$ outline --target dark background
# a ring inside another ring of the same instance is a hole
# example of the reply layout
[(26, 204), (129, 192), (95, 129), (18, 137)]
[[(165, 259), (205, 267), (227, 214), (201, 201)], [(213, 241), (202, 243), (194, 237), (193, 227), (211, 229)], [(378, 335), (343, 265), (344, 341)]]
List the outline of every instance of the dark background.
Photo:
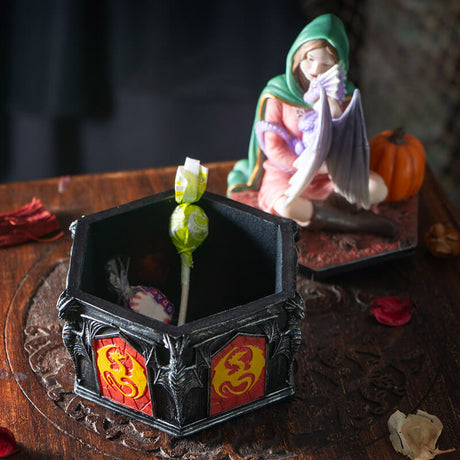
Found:
[(349, 77), (361, 88), (369, 139), (381, 131), (403, 125), (425, 145), (429, 163), (455, 206), (460, 209), (459, 180), (460, 92), (456, 81), (460, 67), (460, 4), (455, 1), (432, 2), (428, 0), (348, 0), (344, 1), (282, 0), (181, 1), (177, 0), (1, 0), (0, 10), (0, 182), (19, 181), (71, 174), (135, 169), (180, 164), (187, 154), (204, 162), (245, 158), (257, 97), (268, 79), (284, 72), (286, 52), (302, 27), (319, 14), (332, 11), (343, 20), (349, 34), (351, 48)]

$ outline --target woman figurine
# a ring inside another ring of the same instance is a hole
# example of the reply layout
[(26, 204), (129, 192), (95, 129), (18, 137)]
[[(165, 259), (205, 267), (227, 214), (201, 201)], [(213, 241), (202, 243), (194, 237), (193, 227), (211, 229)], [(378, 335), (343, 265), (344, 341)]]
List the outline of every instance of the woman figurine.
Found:
[(362, 209), (383, 201), (387, 194), (387, 189), (381, 177), (369, 170), (369, 150), (359, 92), (347, 78), (349, 44), (343, 24), (335, 15), (326, 14), (318, 17), (304, 28), (289, 51), (286, 62), (286, 73), (270, 80), (259, 98), (250, 142), (248, 159), (238, 161), (228, 177), (229, 192), (247, 188), (259, 189), (258, 198), (259, 207), (265, 211), (293, 219), (301, 225), (317, 230), (346, 231), (361, 231), (393, 236), (397, 228), (393, 221)]

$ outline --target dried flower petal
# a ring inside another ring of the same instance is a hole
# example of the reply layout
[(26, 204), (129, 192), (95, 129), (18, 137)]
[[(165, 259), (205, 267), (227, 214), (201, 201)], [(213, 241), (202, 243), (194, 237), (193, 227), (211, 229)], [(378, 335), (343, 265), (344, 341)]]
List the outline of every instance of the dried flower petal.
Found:
[(424, 240), (429, 251), (434, 255), (438, 257), (446, 257), (460, 254), (460, 234), (456, 229), (448, 228), (442, 223), (437, 223), (433, 225), (425, 235)]
[(378, 322), (390, 326), (400, 326), (409, 322), (411, 318), (412, 314), (413, 303), (410, 299), (402, 297), (381, 297), (373, 301), (370, 308), (371, 312), (375, 317)]
[(5, 247), (19, 244), (29, 240), (44, 241), (48, 241), (56, 239), (62, 236), (64, 232), (60, 232), (49, 238), (45, 238), (45, 236), (59, 229), (59, 224), (55, 215), (46, 210), (39, 199), (33, 198), (31, 202), (24, 206), (9, 212), (0, 214), (0, 247)]
[(5, 458), (15, 453), (18, 449), (15, 438), (13, 434), (9, 429), (0, 426), (0, 458)]
[(413, 460), (428, 460), (432, 459), (437, 455), (454, 451), (456, 449), (440, 450), (435, 446), (442, 431), (443, 426), (439, 418), (424, 411), (418, 410), (416, 414), (410, 414), (407, 416), (399, 410), (392, 414), (388, 421), (388, 426), (390, 434), (390, 440), (395, 450), (400, 453), (407, 456)]

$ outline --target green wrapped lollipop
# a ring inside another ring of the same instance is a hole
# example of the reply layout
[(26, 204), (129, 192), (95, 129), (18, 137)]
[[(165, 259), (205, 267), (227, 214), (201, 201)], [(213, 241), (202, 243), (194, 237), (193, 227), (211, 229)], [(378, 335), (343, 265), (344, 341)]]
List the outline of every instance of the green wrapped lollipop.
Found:
[(201, 245), (208, 235), (208, 218), (203, 210), (198, 205), (192, 204), (200, 199), (206, 188), (208, 172), (207, 168), (201, 165), (199, 160), (191, 159), (187, 157), (183, 166), (178, 167), (175, 180), (175, 198), (178, 205), (173, 212), (170, 219), (170, 226), (169, 233), (181, 259), (181, 285), (182, 289), (178, 323), (179, 326), (185, 323), (187, 309), (190, 278), (190, 271), (193, 265), (193, 260), (192, 253)]

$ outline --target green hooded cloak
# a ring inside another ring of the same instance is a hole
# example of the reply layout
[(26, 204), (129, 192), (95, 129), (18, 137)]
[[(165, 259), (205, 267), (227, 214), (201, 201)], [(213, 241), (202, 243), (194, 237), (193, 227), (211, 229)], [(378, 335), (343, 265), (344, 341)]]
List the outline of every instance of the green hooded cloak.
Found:
[[(258, 188), (262, 172), (263, 154), (259, 147), (255, 133), (255, 126), (257, 122), (264, 119), (265, 103), (268, 97), (275, 98), (292, 105), (311, 108), (303, 99), (304, 93), (294, 76), (292, 71), (294, 55), (301, 46), (309, 41), (322, 39), (327, 41), (337, 52), (339, 60), (344, 63), (345, 76), (348, 70), (349, 45), (344, 25), (339, 18), (331, 14), (325, 14), (318, 17), (307, 25), (300, 33), (289, 50), (286, 61), (286, 73), (271, 79), (263, 90), (258, 101), (249, 145), (248, 158), (238, 161), (228, 176), (228, 192), (251, 188)], [(351, 83), (346, 81), (347, 96), (353, 92), (354, 87)]]

